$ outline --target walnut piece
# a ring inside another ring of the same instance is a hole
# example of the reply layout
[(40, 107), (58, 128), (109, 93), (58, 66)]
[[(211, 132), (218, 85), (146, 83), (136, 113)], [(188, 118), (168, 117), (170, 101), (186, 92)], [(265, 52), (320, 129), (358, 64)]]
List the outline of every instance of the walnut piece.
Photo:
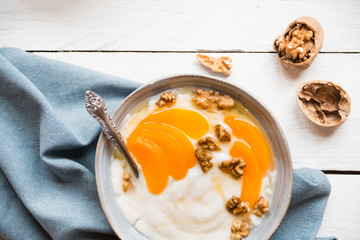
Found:
[(269, 212), (269, 203), (267, 199), (263, 197), (261, 197), (256, 203), (252, 212), (255, 215), (259, 217), (261, 217), (265, 214)]
[(123, 191), (126, 192), (127, 192), (130, 184), (130, 173), (124, 170), (122, 180), (123, 178), (123, 185), (122, 183)]
[(230, 108), (234, 106), (235, 102), (231, 97), (226, 95), (227, 96), (221, 96), (219, 99), (217, 103), (218, 103), (218, 108), (222, 109), (226, 109)]
[(226, 204), (226, 208), (230, 213), (234, 215), (238, 215), (243, 213), (247, 213), (250, 212), (250, 208), (248, 203), (246, 202), (242, 202), (239, 197), (233, 196), (229, 199)]
[(155, 103), (160, 107), (162, 107), (167, 105), (172, 104), (176, 102), (176, 97), (174, 93), (170, 91), (169, 92), (165, 92), (161, 95), (159, 100)]
[(221, 150), (220, 146), (218, 144), (214, 138), (207, 136), (208, 137), (204, 137), (198, 140), (198, 144), (202, 149), (207, 150)]
[(313, 81), (311, 82), (307, 82), (299, 86), (297, 90), (297, 98), (298, 104), (301, 109), (308, 119), (320, 126), (328, 127), (332, 127), (337, 126), (343, 123), (347, 118), (350, 113), (351, 107), (351, 100), (349, 96), (346, 91), (339, 86), (331, 82), (321, 81)]
[(321, 49), (324, 36), (324, 32), (319, 22), (318, 22), (312, 17), (305, 16), (296, 19), (296, 20), (290, 23), (285, 31), (281, 36), (277, 36), (273, 44), (273, 48), (277, 54), (279, 61), (286, 67), (297, 70), (302, 70), (306, 69), (310, 66)]
[(215, 126), (214, 131), (215, 129), (215, 134), (218, 139), (223, 142), (227, 141), (231, 141), (231, 137), (230, 133), (227, 132), (224, 127), (220, 124), (219, 124)]
[(235, 102), (230, 96), (224, 95), (226, 96), (221, 96), (218, 92), (212, 93), (214, 92), (210, 90), (208, 91), (200, 89), (196, 89), (195, 93), (193, 96), (193, 102), (197, 105), (204, 109), (208, 109), (206, 110), (210, 112), (215, 112), (216, 110), (220, 110), (232, 108), (234, 106)]
[(226, 173), (229, 174), (236, 179), (240, 178), (243, 174), (243, 168), (247, 167), (246, 166), (246, 162), (241, 158), (232, 158), (232, 159), (227, 161), (223, 161), (218, 165), (221, 170)]
[(231, 228), (231, 233), (230, 240), (240, 240), (244, 238), (242, 237), (247, 237), (249, 233), (249, 230), (250, 226), (248, 222), (240, 220), (235, 220), (232, 225)]
[(204, 150), (201, 148), (197, 148), (195, 151), (195, 155), (201, 167), (201, 168), (204, 173), (207, 173), (213, 165), (213, 163), (209, 161), (212, 159), (212, 156)]
[(200, 63), (206, 67), (210, 68), (212, 71), (226, 74), (227, 75), (231, 74), (230, 68), (231, 70), (232, 66), (230, 64), (230, 63), (232, 60), (227, 56), (218, 58), (211, 56), (201, 54), (197, 54), (197, 58)]

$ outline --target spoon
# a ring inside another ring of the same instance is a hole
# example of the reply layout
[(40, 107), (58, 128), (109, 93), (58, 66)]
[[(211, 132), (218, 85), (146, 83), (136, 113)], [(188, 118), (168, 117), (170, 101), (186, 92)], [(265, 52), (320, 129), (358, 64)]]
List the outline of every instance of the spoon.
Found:
[(117, 128), (116, 124), (112, 120), (107, 111), (107, 108), (104, 100), (97, 94), (91, 91), (86, 91), (85, 102), (86, 109), (92, 117), (93, 117), (99, 122), (101, 127), (104, 134), (110, 141), (123, 155), (131, 167), (134, 174), (138, 179), (139, 176), (139, 169), (124, 142), (119, 130)]

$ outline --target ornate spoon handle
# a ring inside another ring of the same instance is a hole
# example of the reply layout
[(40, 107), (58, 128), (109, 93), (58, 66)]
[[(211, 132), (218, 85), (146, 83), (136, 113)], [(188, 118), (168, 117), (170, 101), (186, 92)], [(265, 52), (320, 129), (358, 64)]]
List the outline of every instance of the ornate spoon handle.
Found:
[(85, 101), (86, 109), (92, 117), (93, 117), (100, 123), (102, 130), (104, 134), (110, 141), (123, 155), (132, 168), (133, 172), (138, 179), (139, 176), (139, 170), (137, 165), (133, 159), (123, 140), (121, 135), (117, 128), (116, 124), (112, 120), (107, 111), (107, 108), (104, 100), (97, 94), (91, 91), (86, 91)]

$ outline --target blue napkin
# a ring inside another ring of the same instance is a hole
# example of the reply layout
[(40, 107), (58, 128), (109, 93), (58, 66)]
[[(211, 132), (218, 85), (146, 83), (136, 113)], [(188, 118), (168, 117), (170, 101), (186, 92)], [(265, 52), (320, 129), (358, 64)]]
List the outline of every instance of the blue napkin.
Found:
[[(0, 235), (8, 239), (117, 239), (106, 219), (100, 205), (97, 193), (94, 172), (94, 161), (96, 141), (100, 133), (98, 123), (87, 114), (84, 105), (85, 90), (91, 90), (102, 96), (106, 101), (110, 113), (114, 110), (128, 94), (141, 85), (138, 83), (95, 72), (87, 69), (48, 59), (16, 49), (0, 49), (0, 140), (1, 144), (0, 153)], [(320, 171), (312, 169), (294, 170), (294, 189), (289, 210), (278, 230), (271, 239), (314, 239), (320, 225), (330, 191), (330, 185), (325, 175)]]

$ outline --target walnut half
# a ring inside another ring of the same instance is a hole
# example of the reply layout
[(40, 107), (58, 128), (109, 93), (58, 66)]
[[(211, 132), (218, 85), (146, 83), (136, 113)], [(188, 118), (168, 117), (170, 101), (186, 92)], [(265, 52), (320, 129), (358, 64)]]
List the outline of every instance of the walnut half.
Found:
[(214, 112), (217, 110), (221, 110), (228, 109), (232, 108), (235, 104), (235, 102), (231, 97), (226, 95), (224, 96), (220, 95), (219, 92), (212, 93), (214, 92), (210, 90), (208, 91), (200, 89), (196, 89), (195, 93), (193, 96), (193, 102), (200, 107), (210, 112)]
[(242, 202), (239, 197), (233, 196), (229, 199), (226, 204), (226, 208), (229, 212), (230, 213), (234, 215), (238, 215), (243, 213), (247, 213), (250, 212), (250, 208), (248, 203), (246, 202)]
[(207, 150), (221, 150), (220, 146), (219, 145), (214, 138), (207, 136), (208, 137), (204, 137), (198, 140), (198, 144), (202, 149)]
[(250, 224), (245, 221), (239, 220), (235, 220), (237, 221), (234, 221), (231, 227), (231, 233), (230, 240), (240, 240), (244, 238), (242, 237), (247, 237), (249, 233)]
[(241, 158), (232, 158), (232, 159), (227, 161), (223, 161), (218, 165), (221, 171), (225, 172), (225, 173), (229, 174), (236, 179), (240, 178), (243, 174), (243, 168), (247, 167), (246, 166), (246, 162)]
[(123, 178), (123, 185), (122, 183), (123, 191), (126, 192), (127, 192), (130, 184), (130, 180), (131, 176), (130, 173), (124, 170), (122, 180)]
[(201, 168), (204, 173), (207, 173), (213, 165), (213, 163), (209, 161), (212, 159), (212, 156), (204, 150), (201, 148), (197, 148), (195, 151), (195, 155), (201, 167)]
[(176, 97), (174, 93), (170, 91), (169, 92), (165, 92), (161, 95), (159, 100), (155, 103), (160, 107), (162, 107), (167, 105), (172, 104), (176, 102)]
[(215, 57), (202, 54), (197, 54), (197, 56), (196, 56), (199, 62), (203, 65), (211, 69), (212, 71), (226, 74), (227, 75), (231, 74), (230, 68), (231, 70), (232, 66), (230, 64), (230, 63), (232, 60), (228, 56), (217, 58)]
[(252, 212), (255, 215), (259, 217), (261, 217), (265, 214), (269, 212), (269, 203), (267, 199), (263, 197), (261, 197), (256, 203)]
[(343, 123), (347, 118), (350, 113), (351, 107), (351, 101), (350, 97), (347, 92), (338, 85), (331, 82), (321, 81), (310, 81), (312, 82), (307, 82), (299, 86), (297, 90), (297, 101), (300, 108), (308, 119), (320, 126), (327, 127), (332, 127), (337, 126)]
[(314, 18), (310, 17), (301, 17), (290, 23), (285, 31), (281, 36), (277, 36), (274, 42), (273, 47), (278, 56), (279, 61), (286, 67), (291, 69), (302, 70), (306, 69), (310, 66), (321, 49), (324, 36), (324, 32), (319, 22), (317, 22)]
[(220, 124), (219, 124), (215, 126), (214, 131), (215, 129), (215, 134), (218, 139), (223, 142), (227, 141), (231, 141), (231, 137), (230, 133), (227, 132), (224, 127)]

